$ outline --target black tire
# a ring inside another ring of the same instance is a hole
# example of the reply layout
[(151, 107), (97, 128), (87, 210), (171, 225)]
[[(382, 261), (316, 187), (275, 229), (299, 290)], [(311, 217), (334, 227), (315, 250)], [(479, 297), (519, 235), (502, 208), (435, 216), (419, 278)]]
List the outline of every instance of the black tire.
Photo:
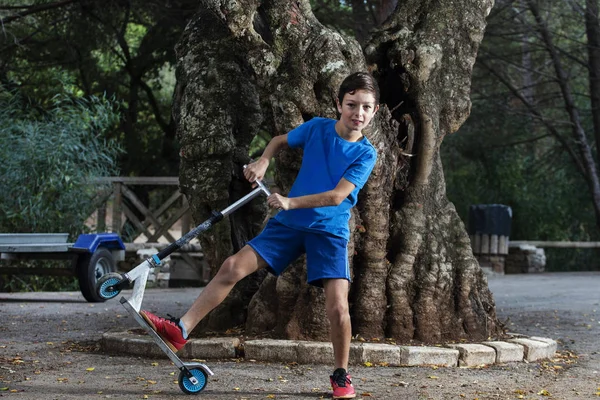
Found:
[(86, 254), (79, 257), (76, 269), (80, 289), (85, 299), (89, 302), (103, 302), (107, 300), (98, 295), (97, 290), (97, 285), (99, 278), (117, 270), (114, 258), (110, 250), (99, 246), (93, 254)]
[(108, 300), (114, 298), (120, 293), (122, 288), (121, 285), (126, 279), (124, 276), (118, 273), (112, 272), (113, 273), (106, 274), (99, 278), (97, 284), (96, 293), (98, 297), (104, 300)]

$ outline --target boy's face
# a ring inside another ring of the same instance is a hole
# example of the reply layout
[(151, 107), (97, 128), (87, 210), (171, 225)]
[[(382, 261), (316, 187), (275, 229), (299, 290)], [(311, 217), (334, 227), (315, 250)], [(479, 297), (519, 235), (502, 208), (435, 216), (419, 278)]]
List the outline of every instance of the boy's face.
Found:
[(365, 128), (366, 128), (377, 111), (380, 105), (375, 104), (375, 98), (372, 92), (361, 90), (357, 90), (353, 92), (346, 93), (343, 98), (342, 104), (339, 104), (339, 100), (337, 101), (337, 105), (340, 116), (340, 122), (347, 132), (345, 133), (359, 133)]

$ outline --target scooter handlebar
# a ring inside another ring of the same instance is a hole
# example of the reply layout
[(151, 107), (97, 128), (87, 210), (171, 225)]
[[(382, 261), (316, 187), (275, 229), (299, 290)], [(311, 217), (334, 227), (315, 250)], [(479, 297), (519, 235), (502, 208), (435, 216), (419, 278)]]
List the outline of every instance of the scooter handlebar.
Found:
[[(264, 192), (267, 197), (271, 195), (271, 193), (269, 189), (267, 188), (261, 180), (256, 180), (252, 183), (256, 183), (261, 189)], [(243, 165), (244, 170), (247, 166), (248, 165)]]

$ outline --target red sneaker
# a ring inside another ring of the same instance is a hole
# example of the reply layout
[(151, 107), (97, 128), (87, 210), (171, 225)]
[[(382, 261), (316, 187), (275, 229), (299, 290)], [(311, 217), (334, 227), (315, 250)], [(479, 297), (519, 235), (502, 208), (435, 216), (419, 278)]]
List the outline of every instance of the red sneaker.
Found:
[(178, 351), (188, 342), (183, 337), (182, 331), (178, 324), (179, 320), (175, 318), (166, 319), (155, 315), (143, 309), (140, 314), (150, 326), (165, 342), (174, 352)]
[(348, 399), (355, 398), (356, 394), (354, 388), (352, 384), (351, 377), (343, 368), (337, 368), (334, 372), (330, 377), (331, 385), (333, 389), (333, 399)]

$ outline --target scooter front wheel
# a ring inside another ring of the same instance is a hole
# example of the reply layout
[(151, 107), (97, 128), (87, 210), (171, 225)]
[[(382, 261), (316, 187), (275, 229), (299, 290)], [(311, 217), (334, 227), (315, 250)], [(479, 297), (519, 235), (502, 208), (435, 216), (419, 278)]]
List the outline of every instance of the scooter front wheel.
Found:
[(117, 296), (121, 291), (120, 285), (126, 280), (121, 274), (115, 273), (110, 273), (103, 276), (98, 280), (97, 293), (99, 297), (105, 300), (111, 299)]
[(197, 394), (203, 390), (206, 386), (207, 382), (207, 374), (203, 369), (199, 368), (193, 368), (189, 370), (194, 377), (198, 381), (197, 384), (193, 384), (187, 376), (183, 370), (180, 372), (178, 381), (180, 389), (187, 394)]

